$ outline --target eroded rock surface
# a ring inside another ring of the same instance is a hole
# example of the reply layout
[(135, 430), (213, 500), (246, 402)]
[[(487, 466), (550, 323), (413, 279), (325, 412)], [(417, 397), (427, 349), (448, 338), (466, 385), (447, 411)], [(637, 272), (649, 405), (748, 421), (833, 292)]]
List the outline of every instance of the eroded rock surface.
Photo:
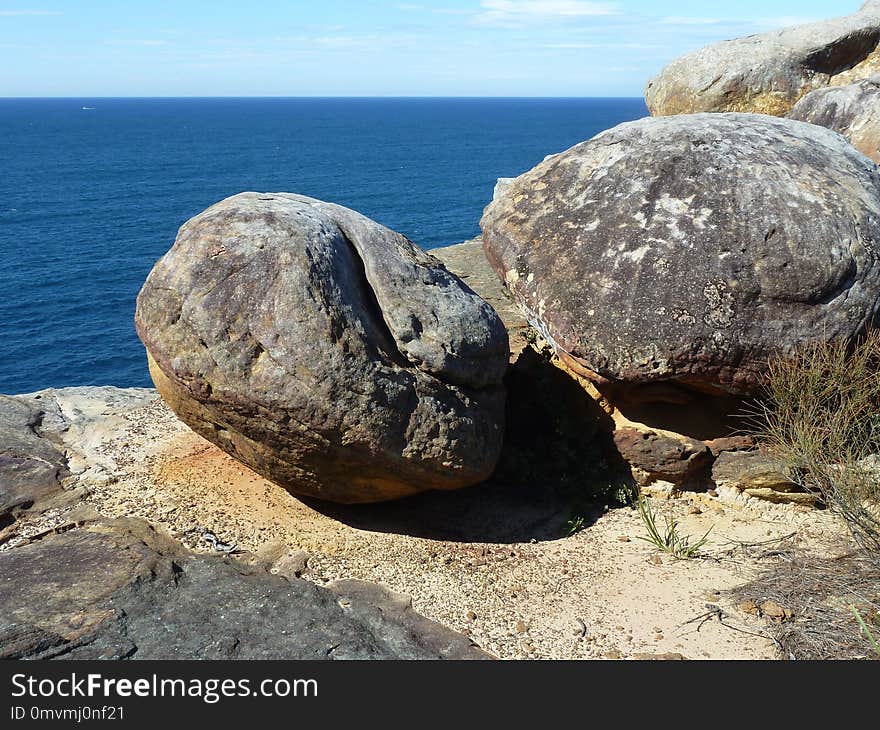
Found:
[(133, 519), (97, 522), (0, 553), (0, 659), (32, 659), (466, 659), (490, 658), (464, 637), (414, 613), (408, 600), (394, 595), (380, 586), (350, 581), (323, 588), (296, 578), (289, 580), (227, 558), (191, 555), (178, 543), (156, 533), (143, 521)]
[(760, 384), (767, 358), (811, 339), (852, 337), (876, 318), (880, 301), (880, 178), (877, 167), (835, 133), (813, 125), (751, 114), (699, 115), (643, 119), (617, 127), (548, 160), (516, 179), (507, 191), (487, 207), (481, 223), (487, 257), (531, 322), (572, 370), (606, 388), (640, 386), (647, 400), (675, 403), (674, 388), (738, 395), (751, 394)]
[(597, 486), (608, 482), (603, 473), (619, 467), (619, 463), (603, 464), (604, 453), (613, 446), (607, 432), (612, 427), (610, 419), (569, 374), (555, 366), (553, 355), (537, 342), (536, 334), (486, 259), (480, 237), (470, 241), (432, 251), (448, 268), (459, 276), (499, 313), (508, 331), (511, 351), (511, 364), (505, 376), (507, 399), (505, 410), (505, 437), (501, 456), (492, 481), (533, 488), (537, 485), (550, 491), (555, 487), (599, 499), (608, 496)]
[(699, 480), (702, 476), (704, 482), (712, 462), (711, 452), (702, 442), (678, 434), (628, 426), (616, 428), (614, 435), (614, 442), (622, 457), (632, 466), (639, 481), (648, 484), (660, 480), (676, 485), (690, 485), (699, 484)]
[(880, 75), (875, 75), (869, 78), (850, 85), (813, 91), (801, 99), (794, 107), (788, 116), (793, 119), (823, 126), (842, 134), (858, 150), (876, 162), (880, 162)]
[(880, 1), (871, 0), (853, 15), (714, 44), (683, 56), (672, 63), (647, 85), (646, 98), (651, 113), (656, 116), (705, 112), (751, 112), (783, 116), (807, 93), (818, 88), (850, 84), (880, 71)]
[(69, 472), (64, 452), (47, 439), (41, 437), (39, 433), (45, 412), (36, 405), (24, 399), (0, 395), (0, 530), (15, 519), (16, 514), (52, 501), (60, 496), (62, 482)]
[(160, 393), (190, 427), (260, 473), (300, 495), (347, 503), (382, 501), (433, 489), (452, 489), (479, 483), (490, 475), (499, 456), (503, 435), (504, 377), (509, 353), (507, 333), (495, 311), (438, 262), (396, 233), (348, 209), (297, 195), (244, 193), (220, 202), (184, 225), (173, 247), (156, 265), (139, 296), (135, 323), (151, 358), (151, 371)]
[[(27, 548), (29, 568), (18, 571), (46, 581), (47, 609), (57, 617), (45, 617), (38, 591), (22, 590), (34, 603), (32, 618), (19, 614), (10, 627), (6, 602), (0, 610), (4, 656), (137, 656), (161, 650), (184, 656), (196, 646), (200, 656), (266, 656), (287, 646), (291, 657), (311, 649), (332, 650), (337, 623), (305, 633), (302, 648), (271, 617), (277, 611), (287, 621), (288, 609), (273, 602), (291, 596), (298, 610), (335, 621), (336, 612), (302, 601), (302, 586), (283, 591), (280, 583), (263, 584), (265, 569), (326, 587), (337, 602), (360, 598), (340, 580), (369, 580), (411, 597), (417, 612), (454, 629), (501, 658), (561, 659), (601, 658), (613, 650), (628, 655), (674, 651), (693, 657), (772, 658), (772, 643), (720, 627), (679, 637), (680, 616), (703, 612), (703, 593), (741, 584), (743, 564), (701, 562), (695, 574), (692, 565), (646, 564), (647, 548), (635, 537), (644, 531), (636, 511), (591, 509), (574, 501), (574, 492), (553, 497), (549, 483), (556, 475), (536, 475), (528, 487), (492, 482), (472, 489), (429, 493), (389, 504), (346, 506), (303, 501), (246, 468), (183, 425), (153, 390), (138, 394), (91, 388), (42, 393), (47, 413), (58, 406), (69, 426), (59, 422), (65, 452), (74, 468), (64, 487), (65, 494), (85, 488), (79, 507), (22, 515), (0, 541), (0, 556)], [(799, 519), (799, 535), (828, 535), (837, 524), (826, 515), (743, 501), (742, 506), (701, 494), (662, 504), (676, 510), (682, 534), (701, 535), (710, 527), (717, 540), (764, 541), (793, 531), (789, 516)], [(353, 607), (358, 622), (344, 624), (346, 642), (329, 656), (348, 655), (354, 645), (371, 646), (363, 631), (379, 611), (402, 631), (415, 632), (414, 645), (425, 646), (424, 630), (395, 616), (409, 601), (373, 588), (385, 596)], [(229, 603), (251, 592), (266, 602), (245, 605), (280, 634), (252, 629)], [(54, 592), (74, 583), (89, 603), (58, 610)], [(148, 632), (165, 633), (150, 617), (169, 621), (181, 636), (159, 650)], [(57, 589), (51, 560), (70, 553), (71, 573)], [(197, 633), (194, 620), (162, 613), (162, 601), (205, 622), (206, 633)], [(178, 548), (163, 548), (161, 534), (171, 536), (199, 554), (174, 557)], [(170, 584), (166, 572), (169, 560), (183, 567), (178, 588)], [(131, 601), (135, 618), (129, 626), (112, 610)], [(225, 557), (205, 531), (207, 527), (222, 543), (238, 545), (234, 553)], [(700, 515), (686, 508), (697, 497), (712, 507)], [(395, 628), (372, 629), (383, 648)], [(87, 560), (93, 560), (92, 587), (82, 584)], [(126, 571), (145, 576), (137, 590), (125, 578)], [(577, 515), (585, 529), (565, 540)], [(146, 529), (131, 517), (147, 520), (161, 535)], [(36, 558), (38, 546), (45, 546), (45, 568)], [(577, 487), (588, 493), (594, 483), (581, 479)], [(595, 642), (582, 636), (583, 625), (596, 634)], [(552, 445), (553, 431), (534, 442)], [(3, 562), (0, 580), (12, 572)], [(155, 565), (155, 577), (143, 568)], [(71, 536), (87, 531), (82, 541)]]
[(487, 262), (483, 249), (481, 236), (469, 241), (433, 250), (431, 254), (438, 259), (472, 289), (497, 312), (507, 330), (510, 344), (511, 359), (515, 358), (527, 343), (528, 332), (530, 328), (521, 311)]
[(712, 479), (718, 486), (734, 488), (750, 496), (774, 502), (792, 503), (812, 505), (817, 501), (814, 495), (806, 493), (785, 474), (781, 465), (763, 451), (755, 449), (748, 451), (725, 452), (720, 454), (712, 467)]
[[(286, 578), (266, 572), (271, 563), (251, 556), (196, 554), (168, 534), (159, 532), (140, 518), (103, 518), (88, 501), (95, 489), (116, 488), (131, 468), (147, 468), (153, 448), (164, 449), (183, 431), (170, 416), (157, 422), (149, 417), (152, 408), (167, 410), (151, 389), (71, 388), (12, 397), (0, 396), (0, 431), (5, 457), (0, 462), (0, 496), (6, 516), (14, 520), (0, 530), (0, 659), (126, 659), (377, 659), (488, 658), (469, 639), (415, 613), (409, 599), (375, 584), (347, 580), (319, 587), (292, 574)], [(160, 513), (169, 506), (152, 502), (147, 484), (138, 489), (145, 509)]]

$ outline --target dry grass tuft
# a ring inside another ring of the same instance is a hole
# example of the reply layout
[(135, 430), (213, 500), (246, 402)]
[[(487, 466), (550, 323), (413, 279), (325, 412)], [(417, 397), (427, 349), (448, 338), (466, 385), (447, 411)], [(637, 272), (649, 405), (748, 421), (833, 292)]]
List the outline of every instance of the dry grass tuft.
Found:
[(791, 612), (791, 620), (770, 622), (768, 629), (780, 648), (783, 658), (801, 660), (878, 659), (871, 639), (862, 629), (854, 611), (858, 612), (867, 627), (876, 634), (880, 623), (880, 565), (862, 549), (833, 559), (796, 550), (776, 552), (777, 560), (753, 581), (732, 591), (730, 596), (738, 603), (759, 605), (769, 600)]

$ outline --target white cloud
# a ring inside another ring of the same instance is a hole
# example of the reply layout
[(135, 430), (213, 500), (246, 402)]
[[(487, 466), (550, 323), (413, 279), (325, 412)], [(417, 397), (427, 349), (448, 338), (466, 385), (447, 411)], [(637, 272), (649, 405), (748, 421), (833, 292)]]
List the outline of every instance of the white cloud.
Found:
[(776, 29), (800, 25), (816, 21), (816, 18), (797, 16), (787, 16), (771, 18), (761, 18), (749, 20), (738, 18), (696, 17), (671, 16), (663, 18), (660, 22), (664, 25), (687, 26), (734, 25), (750, 25), (760, 29)]
[(339, 46), (351, 46), (359, 40), (351, 36), (319, 36), (308, 39), (313, 43), (320, 46), (326, 46), (330, 47)]
[(482, 0), (481, 5), (483, 11), (474, 16), (474, 20), (480, 24), (505, 26), (538, 21), (555, 20), (578, 17), (588, 17), (617, 15), (621, 12), (616, 4), (603, 2), (589, 2), (582, 0)]
[(416, 4), (407, 3), (397, 5), (399, 10), (407, 12), (426, 12), (439, 15), (472, 15), (474, 11), (465, 9), (449, 8), (427, 6)]

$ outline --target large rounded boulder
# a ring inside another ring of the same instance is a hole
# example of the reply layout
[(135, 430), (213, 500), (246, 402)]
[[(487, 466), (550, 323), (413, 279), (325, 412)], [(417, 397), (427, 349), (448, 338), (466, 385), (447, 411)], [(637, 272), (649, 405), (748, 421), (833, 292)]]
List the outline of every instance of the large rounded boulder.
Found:
[(808, 122), (829, 128), (841, 134), (861, 152), (880, 164), (880, 74), (850, 85), (817, 90), (808, 94), (797, 103), (788, 116), (792, 119)]
[(796, 26), (714, 44), (687, 54), (675, 60), (647, 85), (646, 99), (650, 112), (656, 116), (704, 112), (753, 112), (784, 116), (802, 96), (814, 89), (853, 83), (880, 71), (880, 0), (868, 0), (857, 13), (844, 17)]
[(703, 114), (647, 119), (621, 125), (548, 160), (515, 180), (486, 210), (481, 222), (486, 255), (531, 321), (573, 371), (600, 384), (678, 384), (708, 393), (749, 394), (760, 384), (768, 356), (808, 340), (853, 337), (877, 316), (880, 299), (880, 179), (877, 167), (834, 132), (813, 125), (768, 116), (745, 114)]
[(435, 259), (417, 248), (406, 238), (349, 209), (298, 195), (243, 193), (216, 204), (183, 225), (172, 248), (154, 267), (138, 297), (135, 326), (148, 351), (152, 377), (165, 400), (191, 428), (264, 476), (300, 495), (344, 503), (378, 502), (432, 489), (454, 489), (478, 483), (490, 475), (498, 458), (503, 437), (504, 375), (508, 357), (508, 337), (497, 313)]

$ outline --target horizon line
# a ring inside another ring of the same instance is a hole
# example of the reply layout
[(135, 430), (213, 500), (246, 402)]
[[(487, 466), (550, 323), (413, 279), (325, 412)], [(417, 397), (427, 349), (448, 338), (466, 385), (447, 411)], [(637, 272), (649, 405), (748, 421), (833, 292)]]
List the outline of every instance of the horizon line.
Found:
[(275, 99), (283, 100), (298, 99), (343, 99), (347, 100), (356, 99), (370, 100), (375, 99), (497, 99), (524, 100), (528, 99), (543, 100), (611, 99), (644, 100), (642, 96), (603, 95), (589, 96), (584, 95), (538, 96), (474, 95), (334, 95), (328, 96), (306, 95), (159, 95), (137, 96), (133, 95), (115, 96), (67, 95), (63, 96), (0, 96), (0, 100), (80, 100), (84, 99), (99, 100), (140, 99), (148, 100), (161, 99)]

